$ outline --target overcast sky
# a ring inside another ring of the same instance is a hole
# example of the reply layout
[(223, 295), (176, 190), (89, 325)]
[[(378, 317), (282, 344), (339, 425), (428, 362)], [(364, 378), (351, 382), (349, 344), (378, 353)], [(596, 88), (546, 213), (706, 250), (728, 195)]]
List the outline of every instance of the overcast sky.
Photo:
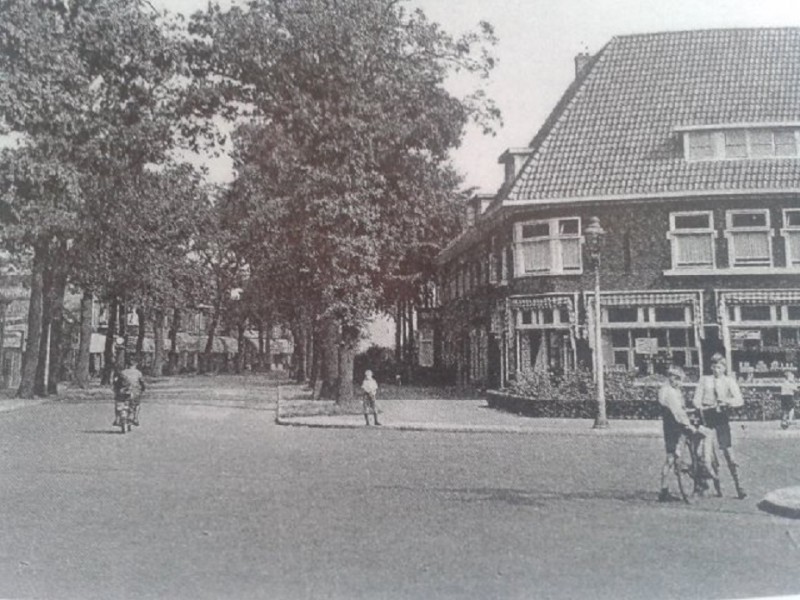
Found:
[[(469, 132), (462, 146), (454, 155), (455, 164), (465, 177), (467, 185), (476, 186), (483, 192), (494, 192), (501, 183), (503, 173), (496, 159), (506, 148), (527, 146), (574, 76), (574, 56), (581, 51), (597, 52), (615, 35), (673, 30), (744, 27), (800, 26), (800, 2), (796, 0), (670, 0), (652, 3), (635, 0), (407, 0), (409, 4), (422, 7), (431, 19), (440, 23), (451, 33), (457, 34), (473, 28), (482, 19), (494, 25), (499, 42), (495, 50), (499, 63), (485, 88), (503, 112), (503, 125), (494, 137), (483, 136), (476, 129)], [(185, 13), (204, 8), (208, 0), (152, 0), (154, 5)], [(221, 162), (214, 171), (217, 178), (224, 178), (228, 166)]]

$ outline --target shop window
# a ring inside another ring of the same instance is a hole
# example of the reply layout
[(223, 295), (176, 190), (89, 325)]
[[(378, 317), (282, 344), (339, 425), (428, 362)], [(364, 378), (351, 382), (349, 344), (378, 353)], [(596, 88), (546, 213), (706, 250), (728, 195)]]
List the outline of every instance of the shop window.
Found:
[(607, 321), (610, 323), (617, 323), (621, 322), (630, 323), (638, 322), (638, 312), (637, 308), (623, 307), (610, 307), (606, 309)]
[(627, 330), (611, 330), (611, 343), (613, 348), (627, 348), (629, 345), (629, 338)]
[(772, 312), (770, 306), (742, 305), (740, 311), (740, 321), (772, 321)]
[(711, 212), (693, 212), (689, 213), (671, 213), (670, 218), (670, 231), (668, 235), (672, 245), (672, 263), (673, 269), (699, 268), (713, 268), (715, 264), (714, 244), (715, 232), (713, 226), (713, 217)]
[(765, 210), (743, 210), (741, 211), (728, 211), (726, 215), (727, 227), (725, 234), (728, 240), (729, 256), (729, 264), (734, 267), (749, 266), (771, 266), (772, 262), (771, 241), (771, 232), (769, 220), (769, 212)]
[(788, 306), (787, 311), (788, 319), (792, 321), (800, 321), (800, 306)]
[(782, 346), (787, 347), (798, 347), (798, 329), (794, 328), (782, 328), (779, 330), (780, 338), (780, 342)]
[(786, 266), (791, 267), (800, 267), (800, 210), (793, 209), (788, 211), (788, 209), (783, 211), (783, 219), (784, 227), (781, 231), (781, 234), (784, 239), (786, 248)]
[(675, 329), (673, 330), (669, 330), (669, 346), (676, 347), (685, 347), (687, 344), (687, 334), (686, 330), (680, 329)]
[(547, 274), (576, 273), (582, 270), (581, 251), (580, 218), (567, 218), (531, 222), (518, 224), (516, 228), (517, 262), (523, 274)]
[(766, 346), (779, 346), (779, 333), (777, 328), (767, 328), (763, 330), (762, 335), (763, 344)]
[(659, 322), (683, 322), (685, 319), (685, 314), (684, 307), (680, 306), (660, 306), (655, 308), (655, 320)]

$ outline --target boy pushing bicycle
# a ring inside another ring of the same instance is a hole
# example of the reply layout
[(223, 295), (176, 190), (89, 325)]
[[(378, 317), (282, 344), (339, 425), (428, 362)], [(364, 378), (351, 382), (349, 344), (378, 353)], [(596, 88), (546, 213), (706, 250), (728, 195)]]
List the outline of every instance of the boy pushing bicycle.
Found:
[(659, 502), (678, 500), (678, 498), (670, 494), (668, 487), (668, 477), (676, 467), (676, 462), (681, 459), (677, 452), (678, 444), (682, 436), (692, 434), (694, 430), (684, 407), (684, 401), (681, 386), (684, 376), (683, 370), (676, 366), (670, 366), (667, 373), (668, 381), (659, 389), (658, 400), (661, 407), (663, 431), (666, 454), (666, 458), (661, 472)]

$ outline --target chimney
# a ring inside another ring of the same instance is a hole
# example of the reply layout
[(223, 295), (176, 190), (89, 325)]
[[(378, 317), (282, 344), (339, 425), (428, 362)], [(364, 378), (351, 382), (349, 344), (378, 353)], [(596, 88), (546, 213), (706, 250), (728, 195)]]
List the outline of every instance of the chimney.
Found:
[(574, 59), (575, 67), (575, 78), (577, 79), (583, 72), (591, 58), (591, 55), (587, 52), (581, 52), (576, 55)]
[(479, 221), (480, 217), (486, 210), (496, 196), (493, 194), (478, 193), (468, 199), (466, 207), (466, 227), (468, 228), (473, 226)]
[(518, 174), (525, 162), (532, 152), (531, 148), (509, 148), (498, 158), (498, 163), (505, 165), (505, 172), (503, 186), (504, 189), (508, 188)]

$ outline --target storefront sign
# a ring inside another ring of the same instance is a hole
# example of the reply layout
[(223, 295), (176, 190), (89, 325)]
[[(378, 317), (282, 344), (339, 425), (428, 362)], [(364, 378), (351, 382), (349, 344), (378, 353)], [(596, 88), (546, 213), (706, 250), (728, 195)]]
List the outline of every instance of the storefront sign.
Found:
[(733, 341), (756, 340), (761, 340), (761, 330), (739, 330), (731, 329), (731, 338)]
[(658, 342), (657, 338), (635, 338), (635, 352), (638, 354), (656, 354), (658, 351)]

